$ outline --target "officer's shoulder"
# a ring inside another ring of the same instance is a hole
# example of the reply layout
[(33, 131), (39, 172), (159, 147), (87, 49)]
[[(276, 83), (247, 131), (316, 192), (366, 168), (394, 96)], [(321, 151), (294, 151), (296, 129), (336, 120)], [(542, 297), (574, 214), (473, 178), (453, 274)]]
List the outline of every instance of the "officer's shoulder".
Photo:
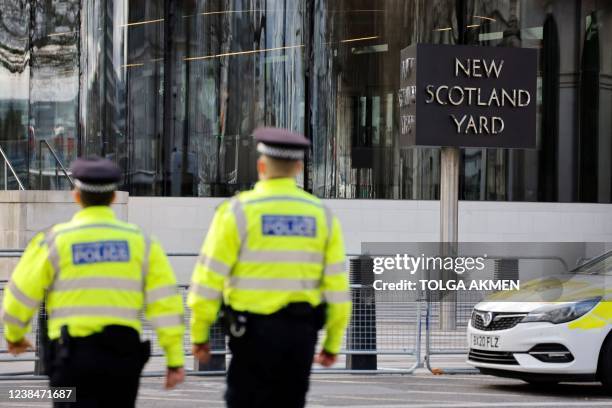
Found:
[(312, 203), (317, 205), (323, 208), (326, 208), (326, 206), (320, 198), (314, 195), (303, 190), (300, 190), (300, 194), (301, 198), (305, 199), (312, 202)]
[(136, 224), (131, 223), (120, 220), (117, 220), (117, 223), (121, 226), (127, 231), (125, 232), (131, 232), (145, 236), (149, 235), (145, 233), (141, 227)]
[(233, 200), (246, 201), (257, 197), (257, 192), (253, 189), (249, 189), (251, 190), (247, 190), (236, 193), (232, 198)]
[(139, 235), (143, 237), (148, 240), (154, 239), (150, 235), (145, 232), (139, 225), (132, 223), (127, 222), (119, 219), (114, 219), (113, 223), (119, 230), (129, 234)]
[(32, 238), (31, 243), (35, 245), (42, 246), (49, 243), (53, 238), (55, 236), (61, 231), (70, 227), (70, 222), (64, 222), (49, 226), (45, 228), (39, 232)]
[(43, 239), (45, 239), (53, 236), (56, 235), (64, 230), (70, 229), (72, 226), (71, 221), (67, 221), (67, 222), (58, 223), (50, 226), (44, 229), (39, 233), (43, 236)]
[(145, 231), (138, 225), (120, 220), (115, 220), (118, 226), (120, 226), (123, 231), (132, 236), (139, 237), (142, 241), (146, 248), (154, 244), (160, 245), (159, 239), (155, 236)]
[(216, 206), (215, 211), (219, 212), (222, 211), (228, 211), (236, 201), (240, 201), (240, 202), (244, 201), (248, 199), (252, 193), (252, 190), (246, 190), (248, 191), (237, 192), (234, 196), (227, 198), (220, 203)]
[(310, 201), (321, 209), (324, 214), (325, 218), (332, 222), (336, 217), (332, 209), (318, 197), (303, 190), (302, 189), (301, 195), (302, 193), (302, 198), (306, 199)]
[(47, 230), (43, 230), (34, 235), (34, 236), (30, 241), (30, 245), (33, 246), (43, 246), (46, 242), (45, 238), (48, 236)]
[(215, 208), (215, 212), (225, 212), (229, 207), (232, 199), (230, 198), (226, 199), (225, 199), (218, 204), (217, 205)]

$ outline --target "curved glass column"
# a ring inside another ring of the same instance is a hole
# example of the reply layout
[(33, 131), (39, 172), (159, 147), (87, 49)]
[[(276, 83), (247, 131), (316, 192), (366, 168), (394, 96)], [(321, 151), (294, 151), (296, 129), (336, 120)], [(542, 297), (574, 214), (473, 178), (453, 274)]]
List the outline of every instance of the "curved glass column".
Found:
[(125, 58), (120, 67), (125, 79), (125, 111), (122, 116), (124, 123), (126, 135), (124, 148), (118, 150), (119, 160), (125, 172), (125, 184), (124, 189), (133, 195), (163, 195), (162, 183), (164, 173), (163, 168), (163, 142), (165, 137), (163, 125), (166, 109), (164, 105), (165, 53), (165, 43), (167, 39), (165, 32), (165, 5), (163, 0), (130, 0), (126, 19), (121, 24), (127, 39)]
[[(78, 122), (77, 117), (79, 78), (79, 0), (68, 0), (51, 2), (14, 0), (2, 0), (0, 4), (0, 83), (0, 144), (27, 189), (61, 189), (69, 186), (66, 179), (57, 175), (58, 161), (67, 166), (77, 156), (78, 138)], [(18, 188), (14, 179), (9, 175), (9, 188)], [(3, 162), (0, 162), (0, 172), (4, 172)]]
[(313, 128), (312, 189), (318, 196), (334, 198), (382, 198), (393, 199), (406, 198), (435, 199), (438, 193), (439, 175), (438, 152), (434, 149), (400, 149), (398, 142), (398, 102), (400, 50), (417, 41), (419, 33), (419, 23), (426, 13), (431, 13), (438, 22), (441, 14), (427, 4), (416, 1), (390, 1), (367, 3), (351, 0), (337, 1), (315, 0), (313, 23), (313, 77), (312, 124)]
[(45, 189), (70, 189), (70, 185), (59, 169), (60, 165), (68, 168), (78, 153), (79, 131), (78, 108), (79, 104), (80, 0), (64, 0), (55, 2), (31, 1), (30, 41), (31, 59), (30, 64), (29, 131), (35, 146), (30, 156), (30, 172), (36, 182), (30, 177), (30, 188)]
[(126, 47), (128, 0), (110, 0), (103, 2), (82, 2), (81, 17), (81, 29), (86, 43), (81, 45), (81, 85), (80, 90), (81, 154), (86, 155), (97, 155), (113, 159), (125, 167), (127, 138), (126, 131), (126, 93), (127, 89), (125, 63)]
[(127, 110), (127, 126), (131, 149), (127, 172), (133, 175), (127, 187), (135, 194), (183, 196), (227, 196), (251, 186), (256, 180), (255, 162), (257, 157), (251, 134), (256, 127), (264, 125), (288, 127), (301, 133), (304, 129), (305, 91), (304, 64), (305, 6), (303, 1), (221, 1), (200, 0), (188, 2), (131, 1), (128, 24), (128, 57), (124, 67), (127, 72), (128, 105)]
[[(177, 88), (182, 90), (177, 107), (179, 122), (174, 130), (172, 151), (180, 157), (171, 162), (172, 195), (202, 195), (227, 196), (250, 187), (257, 178), (255, 164), (257, 156), (251, 134), (256, 127), (264, 125), (286, 127), (300, 132), (304, 131), (304, 42), (305, 9), (303, 1), (291, 0), (264, 1), (260, 0), (215, 2), (202, 0), (194, 2), (194, 8), (183, 11), (181, 35), (177, 35), (177, 42), (182, 37), (184, 46), (177, 56)], [(177, 161), (182, 165), (180, 175)]]

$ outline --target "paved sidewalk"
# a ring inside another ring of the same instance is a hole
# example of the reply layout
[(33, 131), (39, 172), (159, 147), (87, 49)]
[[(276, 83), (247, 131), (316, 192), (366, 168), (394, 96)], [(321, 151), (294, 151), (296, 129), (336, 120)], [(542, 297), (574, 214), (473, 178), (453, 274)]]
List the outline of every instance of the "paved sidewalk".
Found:
[[(410, 407), (420, 408), (493, 407), (612, 407), (612, 398), (605, 395), (603, 388), (596, 383), (580, 384), (565, 384), (557, 388), (545, 389), (537, 389), (518, 381), (475, 375), (453, 375), (433, 376), (420, 370), (416, 375), (335, 375), (317, 374), (313, 376), (311, 391), (308, 398), (308, 408), (348, 407), (365, 408), (387, 408)], [(224, 377), (191, 377), (177, 389), (169, 392), (162, 389), (163, 382), (162, 378), (143, 378), (138, 403), (138, 408), (149, 408), (172, 407), (181, 408), (204, 407), (223, 407)], [(28, 401), (19, 402), (7, 401), (7, 390), (11, 388), (40, 385), (45, 383), (12, 381), (0, 383), (0, 407), (47, 407), (51, 404)]]

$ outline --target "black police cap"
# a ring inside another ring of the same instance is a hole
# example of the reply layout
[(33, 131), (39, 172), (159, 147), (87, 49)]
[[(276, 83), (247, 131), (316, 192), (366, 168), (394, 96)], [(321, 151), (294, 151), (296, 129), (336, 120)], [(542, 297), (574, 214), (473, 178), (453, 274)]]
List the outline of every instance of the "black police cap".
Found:
[(258, 142), (257, 146), (257, 150), (261, 153), (274, 158), (294, 160), (299, 160), (303, 159), (305, 150), (310, 145), (310, 141), (302, 135), (283, 128), (262, 127), (255, 130), (253, 134), (254, 139)]
[(75, 186), (82, 191), (103, 193), (101, 192), (110, 192), (117, 189), (117, 185), (120, 181), (122, 177), (121, 169), (113, 162), (107, 159), (96, 157), (90, 157), (88, 158), (79, 158), (72, 163), (71, 168), (72, 175), (75, 180)]

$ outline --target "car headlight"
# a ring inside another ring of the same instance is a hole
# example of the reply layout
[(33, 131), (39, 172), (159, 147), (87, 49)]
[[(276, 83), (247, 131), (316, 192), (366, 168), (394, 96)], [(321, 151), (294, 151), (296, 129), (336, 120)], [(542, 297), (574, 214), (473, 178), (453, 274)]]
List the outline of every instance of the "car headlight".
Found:
[(554, 305), (545, 306), (537, 309), (527, 314), (521, 322), (550, 322), (556, 324), (568, 322), (576, 319), (584, 315), (594, 308), (600, 301), (601, 296), (580, 301), (565, 303)]

